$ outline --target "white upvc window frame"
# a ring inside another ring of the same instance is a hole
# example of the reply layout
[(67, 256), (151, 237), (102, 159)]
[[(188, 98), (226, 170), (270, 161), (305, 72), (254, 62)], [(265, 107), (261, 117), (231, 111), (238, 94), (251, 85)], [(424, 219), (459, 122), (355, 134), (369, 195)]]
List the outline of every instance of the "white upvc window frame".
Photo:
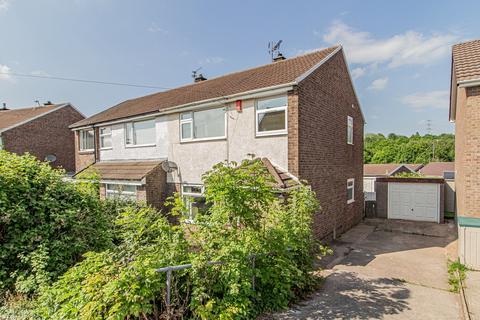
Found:
[(129, 185), (131, 184), (127, 185), (135, 187), (135, 191), (121, 191), (113, 189), (110, 189), (109, 186), (128, 186), (126, 185), (128, 184), (109, 183), (105, 183), (105, 197), (108, 198), (122, 198), (122, 196), (126, 196), (127, 200), (132, 200), (133, 197), (135, 202), (137, 199), (138, 187), (135, 185)]
[[(183, 197), (184, 201), (188, 207), (188, 212), (184, 214), (186, 217), (184, 221), (187, 223), (194, 223), (195, 219), (192, 212), (192, 202), (190, 202), (186, 199), (187, 197), (194, 198), (204, 198), (204, 186), (199, 184), (182, 184), (181, 188), (182, 199)], [(199, 188), (202, 190), (199, 192), (185, 192), (185, 187), (192, 187)]]
[[(156, 142), (144, 144), (137, 144), (136, 142), (135, 123), (137, 123), (151, 121), (153, 122), (154, 134), (154, 140), (156, 140), (156, 123), (155, 118), (146, 118), (148, 119), (144, 119), (133, 121), (125, 122), (124, 125), (124, 142), (125, 148), (129, 148), (148, 147), (152, 147), (156, 146)], [(127, 128), (128, 124), (132, 126), (132, 143), (128, 143), (128, 132)]]
[[(99, 137), (100, 149), (103, 150), (108, 150), (113, 148), (112, 133), (112, 127), (110, 126), (99, 127)], [(102, 138), (105, 138), (108, 137), (110, 138), (110, 146), (107, 147), (103, 146), (103, 142)], [(110, 130), (109, 133), (102, 133), (102, 129), (103, 131), (104, 129), (108, 129)]]
[[(355, 179), (353, 178), (349, 178), (351, 179), (347, 179), (347, 204), (349, 204), (355, 202)], [(348, 190), (351, 189), (352, 191), (352, 197), (350, 200), (348, 197)]]
[[(282, 96), (273, 96), (267, 98), (257, 99), (255, 102), (255, 136), (258, 137), (268, 136), (283, 135), (288, 133), (288, 96), (287, 99), (287, 103), (286, 105), (269, 109), (264, 109), (258, 110), (258, 102), (260, 101), (274, 99)], [(276, 112), (280, 111), (284, 111), (285, 115), (285, 129), (277, 130), (263, 131), (259, 131), (259, 115), (269, 113)]]
[[(227, 138), (227, 110), (222, 105), (221, 107), (217, 107), (193, 111), (183, 112), (179, 114), (179, 132), (180, 142), (195, 142), (215, 140), (222, 140)], [(194, 131), (195, 123), (195, 113), (208, 110), (212, 110), (215, 109), (223, 109), (224, 113), (224, 134), (221, 136), (201, 138), (195, 138), (195, 129)], [(183, 135), (182, 126), (185, 124), (190, 124), (190, 138), (184, 138)], [(189, 119), (182, 119), (182, 115), (190, 115)]]
[(347, 144), (352, 145), (354, 144), (354, 138), (353, 133), (354, 133), (353, 129), (354, 129), (353, 117), (349, 116), (347, 116)]
[(3, 150), (4, 148), (3, 139), (1, 135), (0, 136), (0, 150)]
[[(79, 130), (79, 151), (82, 152), (91, 152), (95, 150), (95, 131), (92, 127), (91, 129), (87, 129)], [(85, 144), (85, 140), (87, 137), (87, 133), (89, 132), (93, 132), (93, 137), (92, 135), (93, 141), (93, 148), (84, 148)]]

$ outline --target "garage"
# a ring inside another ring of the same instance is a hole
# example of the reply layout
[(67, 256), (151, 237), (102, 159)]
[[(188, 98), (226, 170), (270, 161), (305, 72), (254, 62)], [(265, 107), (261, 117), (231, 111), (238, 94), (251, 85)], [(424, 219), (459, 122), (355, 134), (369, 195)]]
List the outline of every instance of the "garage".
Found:
[(393, 219), (414, 220), (421, 221), (440, 222), (440, 187), (438, 184), (424, 183), (400, 183), (390, 182), (388, 185), (388, 218)]
[(377, 178), (375, 189), (377, 205), (376, 212), (377, 217), (381, 217), (391, 219), (395, 219), (443, 223), (444, 213), (443, 197), (444, 179), (440, 178), (396, 177)]

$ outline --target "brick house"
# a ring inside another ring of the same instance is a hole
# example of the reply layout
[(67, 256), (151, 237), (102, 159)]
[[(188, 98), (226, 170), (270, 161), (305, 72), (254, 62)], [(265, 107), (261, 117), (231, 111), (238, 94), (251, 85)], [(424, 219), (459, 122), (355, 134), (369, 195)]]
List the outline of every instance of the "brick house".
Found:
[(75, 158), (74, 135), (69, 128), (70, 125), (85, 118), (78, 110), (69, 103), (63, 104), (49, 104), (34, 107), (17, 109), (0, 108), (0, 149), (4, 149), (10, 152), (21, 154), (28, 152), (43, 161), (45, 160), (50, 162), (52, 166), (64, 168), (68, 172), (75, 172)]
[(459, 255), (462, 262), (479, 270), (480, 268), (480, 142), (480, 39), (453, 45), (452, 56), (450, 103), (450, 121), (455, 122), (455, 166), (456, 210), (459, 229)]
[[(106, 163), (115, 176), (101, 176), (105, 196), (121, 195), (121, 190), (127, 190), (128, 196), (139, 199), (150, 193), (153, 197), (162, 198), (176, 190), (182, 194), (194, 197), (190, 213), (193, 218), (196, 208), (202, 204), (203, 186), (201, 176), (215, 164), (225, 160), (241, 161), (253, 154), (271, 165), (270, 172), (277, 172), (280, 178), (306, 179), (318, 196), (322, 209), (315, 217), (315, 236), (322, 238), (341, 233), (357, 223), (363, 217), (363, 134), (364, 120), (348, 69), (342, 46), (336, 46), (289, 59), (277, 59), (269, 64), (207, 80), (201, 75), (190, 85), (126, 101), (71, 126), (75, 133), (77, 172), (87, 167), (106, 172), (102, 167)], [(139, 163), (149, 163), (155, 170), (142, 173), (143, 177), (127, 178), (130, 171), (121, 166), (135, 166)], [(151, 173), (158, 174), (156, 184), (147, 182)]]

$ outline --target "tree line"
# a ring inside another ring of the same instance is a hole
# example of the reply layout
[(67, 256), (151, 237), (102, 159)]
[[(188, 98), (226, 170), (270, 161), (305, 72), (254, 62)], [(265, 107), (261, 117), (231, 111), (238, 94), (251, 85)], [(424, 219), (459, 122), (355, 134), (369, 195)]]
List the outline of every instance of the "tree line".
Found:
[(364, 142), (364, 163), (420, 163), (425, 164), (433, 161), (450, 162), (455, 160), (455, 138), (454, 134), (446, 134), (435, 135), (429, 134), (422, 136), (418, 132), (410, 137), (391, 133), (387, 136), (379, 133), (375, 134), (372, 133), (366, 134)]

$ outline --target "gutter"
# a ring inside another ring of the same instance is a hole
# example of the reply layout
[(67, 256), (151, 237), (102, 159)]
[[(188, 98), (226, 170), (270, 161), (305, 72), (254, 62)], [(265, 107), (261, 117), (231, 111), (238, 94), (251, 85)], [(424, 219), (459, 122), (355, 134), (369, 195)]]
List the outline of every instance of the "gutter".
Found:
[(461, 88), (464, 87), (480, 86), (480, 78), (475, 79), (463, 80), (457, 81), (457, 86)]

